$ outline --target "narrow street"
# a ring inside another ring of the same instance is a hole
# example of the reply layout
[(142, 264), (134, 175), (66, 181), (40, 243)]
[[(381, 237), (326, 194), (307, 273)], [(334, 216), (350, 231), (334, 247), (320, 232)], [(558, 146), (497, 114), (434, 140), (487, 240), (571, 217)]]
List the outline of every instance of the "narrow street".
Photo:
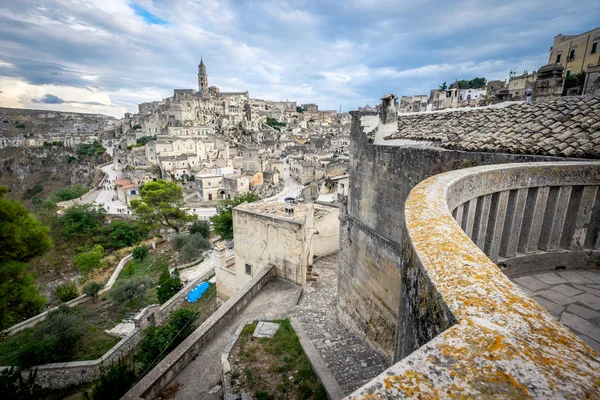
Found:
[(276, 195), (266, 199), (263, 199), (264, 202), (283, 201), (287, 197), (299, 198), (305, 186), (296, 182), (291, 176), (290, 166), (286, 158), (284, 167), (283, 176), (284, 189)]

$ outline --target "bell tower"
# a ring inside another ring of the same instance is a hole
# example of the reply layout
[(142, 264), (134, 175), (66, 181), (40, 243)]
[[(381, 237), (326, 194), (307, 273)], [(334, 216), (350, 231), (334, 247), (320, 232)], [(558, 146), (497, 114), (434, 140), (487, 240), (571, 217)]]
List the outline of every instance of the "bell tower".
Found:
[(206, 67), (201, 57), (201, 61), (198, 67), (198, 80), (199, 92), (203, 95), (207, 94), (208, 92), (208, 79)]

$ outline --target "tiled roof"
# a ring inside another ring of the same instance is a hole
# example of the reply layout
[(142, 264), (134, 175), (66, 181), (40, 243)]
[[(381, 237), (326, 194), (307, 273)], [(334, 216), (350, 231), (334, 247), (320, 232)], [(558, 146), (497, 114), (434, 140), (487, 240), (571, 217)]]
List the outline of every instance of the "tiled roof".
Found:
[(564, 98), (547, 102), (519, 104), (503, 108), (488, 108), (470, 111), (439, 112), (400, 116), (398, 122), (398, 132), (384, 139), (404, 139), (438, 141), (443, 147), (461, 150), (537, 154), (572, 157), (600, 158), (600, 97), (590, 98)]

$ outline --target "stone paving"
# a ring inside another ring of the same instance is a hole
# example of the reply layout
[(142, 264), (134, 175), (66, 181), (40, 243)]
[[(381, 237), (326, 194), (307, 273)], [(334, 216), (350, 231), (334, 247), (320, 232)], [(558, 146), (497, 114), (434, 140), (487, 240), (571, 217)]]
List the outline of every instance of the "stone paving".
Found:
[(338, 320), (336, 311), (338, 254), (316, 260), (313, 269), (313, 275), (317, 280), (308, 282), (299, 303), (294, 310), (293, 314), (303, 326), (306, 333), (345, 394), (349, 394), (382, 372), (389, 367), (389, 361), (352, 332), (346, 330)]
[(600, 353), (600, 271), (594, 270), (564, 270), (530, 274), (512, 279), (523, 291), (529, 295), (562, 323), (568, 327), (591, 347)]

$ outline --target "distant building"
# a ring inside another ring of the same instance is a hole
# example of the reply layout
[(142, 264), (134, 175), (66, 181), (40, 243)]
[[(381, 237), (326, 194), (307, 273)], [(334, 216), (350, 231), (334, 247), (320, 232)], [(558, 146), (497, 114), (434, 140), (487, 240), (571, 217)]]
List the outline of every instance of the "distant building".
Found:
[(600, 95), (600, 65), (596, 66), (590, 67), (587, 70), (586, 79), (584, 84), (583, 93), (581, 94), (588, 95)]
[(588, 67), (600, 65), (600, 27), (578, 35), (564, 35), (560, 34), (554, 37), (553, 44), (551, 48), (548, 64), (558, 63), (564, 67), (563, 77), (567, 77), (571, 75), (587, 71)]
[(318, 110), (318, 105), (313, 103), (308, 103), (310, 104), (302, 104), (301, 106), (303, 110), (303, 111), (310, 112), (317, 112)]
[(525, 73), (518, 76), (514, 76), (509, 79), (508, 90), (508, 94), (509, 100), (518, 101), (530, 101), (532, 96), (533, 90), (533, 84), (536, 80), (537, 76), (535, 72), (531, 73)]

